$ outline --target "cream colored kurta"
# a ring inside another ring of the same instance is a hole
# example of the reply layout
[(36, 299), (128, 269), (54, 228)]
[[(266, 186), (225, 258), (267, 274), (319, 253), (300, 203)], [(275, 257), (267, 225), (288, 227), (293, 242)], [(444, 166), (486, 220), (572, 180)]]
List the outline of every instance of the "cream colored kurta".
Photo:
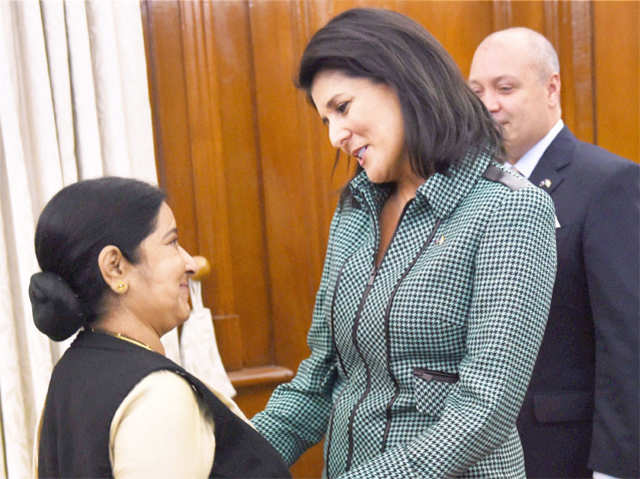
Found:
[[(213, 420), (205, 405), (200, 402), (188, 382), (173, 372), (164, 370), (150, 374), (134, 387), (119, 406), (111, 422), (109, 450), (114, 478), (121, 479), (145, 477), (164, 478), (186, 477), (193, 478), (206, 478), (211, 470), (215, 450), (214, 425)], [(232, 411), (245, 420), (245, 416), (233, 401), (216, 391), (211, 391)]]
[[(146, 477), (163, 478), (207, 478), (213, 464), (215, 449), (214, 422), (205, 405), (198, 398), (187, 381), (171, 371), (161, 370), (148, 375), (137, 384), (124, 399), (116, 411), (111, 423), (109, 441), (109, 454), (114, 478), (121, 479)], [(250, 424), (246, 417), (234, 401), (210, 387), (213, 394), (225, 404), (231, 411)], [(40, 426), (34, 449), (34, 477), (37, 477), (37, 463)]]

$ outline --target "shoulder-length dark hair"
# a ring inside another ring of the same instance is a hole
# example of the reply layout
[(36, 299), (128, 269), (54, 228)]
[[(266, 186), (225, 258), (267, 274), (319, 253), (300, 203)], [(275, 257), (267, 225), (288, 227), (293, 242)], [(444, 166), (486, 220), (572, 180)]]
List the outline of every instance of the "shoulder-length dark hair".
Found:
[(406, 144), (412, 171), (426, 179), (435, 172), (446, 173), (450, 166), (459, 165), (469, 151), (485, 150), (500, 160), (504, 157), (500, 130), (482, 103), (467, 85), (453, 59), (433, 36), (419, 24), (399, 13), (382, 9), (356, 8), (342, 12), (314, 34), (305, 49), (300, 62), (296, 86), (310, 95), (311, 86), (317, 73), (324, 70), (337, 70), (349, 76), (366, 78), (389, 85), (395, 89), (402, 108)]

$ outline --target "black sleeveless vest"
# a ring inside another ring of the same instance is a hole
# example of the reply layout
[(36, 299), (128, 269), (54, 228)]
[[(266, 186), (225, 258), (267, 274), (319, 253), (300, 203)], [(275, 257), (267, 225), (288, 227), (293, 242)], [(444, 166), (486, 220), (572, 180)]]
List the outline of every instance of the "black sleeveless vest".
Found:
[(214, 420), (216, 445), (215, 458), (209, 477), (220, 478), (291, 478), (289, 471), (277, 451), (249, 425), (228, 409), (202, 382), (162, 355), (145, 349), (105, 334), (82, 331), (54, 368), (48, 391), (41, 430), (38, 457), (38, 477), (113, 477), (109, 457), (109, 430), (112, 419), (118, 407), (134, 386), (150, 373), (160, 370), (170, 370), (187, 380), (200, 399), (208, 406)]

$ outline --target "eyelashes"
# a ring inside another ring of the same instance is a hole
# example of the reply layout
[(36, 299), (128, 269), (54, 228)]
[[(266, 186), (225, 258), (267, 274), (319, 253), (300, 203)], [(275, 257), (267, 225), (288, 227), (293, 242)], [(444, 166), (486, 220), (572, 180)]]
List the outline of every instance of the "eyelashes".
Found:
[(338, 113), (345, 114), (348, 109), (350, 102), (351, 101), (344, 101), (337, 105), (336, 110)]
[[(333, 111), (340, 115), (343, 115), (347, 113), (351, 103), (351, 100), (347, 100), (336, 104), (334, 108), (333, 106)], [(322, 123), (326, 126), (328, 126), (329, 122), (329, 120), (326, 116), (322, 116), (321, 119)]]

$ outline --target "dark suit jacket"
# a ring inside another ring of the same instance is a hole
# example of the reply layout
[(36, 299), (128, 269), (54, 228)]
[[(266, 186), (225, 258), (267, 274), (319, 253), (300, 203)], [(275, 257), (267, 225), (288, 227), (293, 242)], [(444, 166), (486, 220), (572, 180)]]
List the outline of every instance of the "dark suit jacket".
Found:
[(527, 476), (531, 478), (564, 478), (591, 477), (591, 469), (617, 477), (640, 477), (639, 460), (639, 334), (640, 308), (639, 289), (640, 169), (638, 165), (595, 146), (578, 141), (565, 126), (547, 149), (530, 177), (531, 182), (544, 188), (552, 196), (561, 228), (556, 229), (558, 266), (550, 314), (543, 341), (518, 423), (524, 450)]

